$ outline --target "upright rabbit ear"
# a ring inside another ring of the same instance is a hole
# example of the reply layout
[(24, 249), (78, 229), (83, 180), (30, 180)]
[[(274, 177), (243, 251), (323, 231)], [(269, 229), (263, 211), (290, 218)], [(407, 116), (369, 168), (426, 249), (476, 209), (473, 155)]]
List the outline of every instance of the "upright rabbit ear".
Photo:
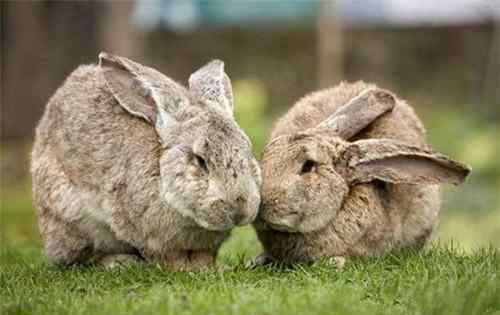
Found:
[(197, 99), (204, 101), (210, 106), (218, 106), (232, 116), (233, 114), (233, 96), (231, 82), (224, 70), (224, 63), (220, 60), (213, 60), (192, 74), (189, 79), (189, 89)]
[(338, 136), (346, 140), (351, 138), (383, 114), (393, 109), (396, 103), (395, 98), (390, 92), (378, 88), (376, 89), (366, 89), (337, 110), (329, 117), (317, 126), (319, 128), (328, 128), (333, 129)]
[(416, 147), (404, 144), (394, 140), (384, 139), (370, 139), (368, 140), (360, 140), (348, 145), (343, 153), (338, 166), (339, 170), (350, 183), (358, 183), (369, 182), (376, 179), (392, 183), (417, 184), (428, 184), (449, 183), (457, 185), (463, 182), (470, 172), (470, 168), (464, 164), (454, 161), (443, 155)]

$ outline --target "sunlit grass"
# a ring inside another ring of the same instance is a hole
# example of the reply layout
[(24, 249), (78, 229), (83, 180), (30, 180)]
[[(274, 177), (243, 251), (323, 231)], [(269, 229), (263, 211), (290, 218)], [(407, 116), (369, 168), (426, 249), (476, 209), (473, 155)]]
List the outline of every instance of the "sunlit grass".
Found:
[[(19, 154), (2, 145), (2, 162), (13, 163), (3, 167), (0, 203), (0, 314), (208, 314), (376, 314), (500, 314), (500, 281), (499, 277), (500, 219), (500, 148), (498, 128), (474, 113), (460, 114), (448, 109), (434, 110), (422, 113), (429, 132), (428, 138), (435, 149), (471, 165), (474, 171), (463, 186), (446, 188), (440, 224), (432, 248), (422, 252), (407, 251), (390, 253), (382, 257), (355, 262), (340, 272), (326, 265), (302, 266), (287, 270), (262, 268), (252, 271), (244, 269), (244, 263), (262, 251), (252, 227), (236, 229), (222, 248), (217, 262), (226, 266), (225, 272), (215, 270), (199, 273), (172, 273), (154, 266), (134, 266), (108, 271), (97, 268), (79, 268), (61, 269), (49, 264), (43, 256), (36, 221), (36, 216), (31, 201), (31, 188), (27, 176), (27, 146), (23, 146)], [(244, 105), (245, 97), (260, 97), (261, 103), (266, 103), (265, 93), (256, 82), (246, 81), (236, 87), (244, 97), (239, 99), (242, 110), (236, 114), (252, 139), (258, 157), (267, 138), (272, 122), (265, 114), (262, 106), (255, 109), (251, 103)]]
[(236, 314), (465, 314), (494, 314), (500, 310), (500, 281), (499, 277), (500, 257), (494, 249), (483, 250), (467, 256), (453, 248), (435, 248), (425, 252), (401, 252), (350, 264), (342, 271), (319, 263), (312, 266), (297, 266), (291, 269), (259, 268), (255, 270), (246, 270), (236, 254), (240, 250), (235, 242), (222, 258), (233, 269), (224, 271), (212, 270), (199, 273), (172, 273), (155, 266), (131, 266), (108, 271), (94, 267), (62, 269), (48, 264), (37, 249), (3, 249), (1, 255), (2, 267), (0, 271), (0, 311), (4, 314)]

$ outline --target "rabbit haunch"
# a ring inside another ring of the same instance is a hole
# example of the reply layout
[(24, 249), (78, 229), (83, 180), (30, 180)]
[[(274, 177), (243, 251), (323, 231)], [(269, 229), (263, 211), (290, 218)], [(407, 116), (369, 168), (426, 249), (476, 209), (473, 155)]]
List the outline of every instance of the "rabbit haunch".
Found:
[(250, 223), (256, 217), (259, 201), (260, 171), (252, 154), (249, 140), (234, 120), (231, 85), (220, 61), (214, 60), (192, 74), (187, 89), (157, 71), (122, 57), (101, 53), (99, 65), (81, 66), (70, 75), (50, 100), (37, 128), (32, 158), (33, 193), (46, 253), (50, 260), (63, 265), (96, 261), (111, 264), (115, 261), (141, 258), (162, 263), (175, 269), (185, 270), (212, 264), (218, 249), (232, 227)]
[(287, 263), (323, 259), (344, 260), (349, 257), (372, 255), (397, 247), (421, 247), (430, 236), (437, 223), (441, 200), (438, 183), (461, 183), (469, 172), (468, 167), (432, 151), (426, 142), (424, 128), (410, 106), (389, 92), (363, 82), (351, 83), (342, 83), (336, 87), (313, 93), (299, 100), (277, 124), (272, 133), (271, 140), (265, 149), (261, 163), (263, 179), (261, 211), (254, 225), (266, 251), (259, 261), (279, 261)]

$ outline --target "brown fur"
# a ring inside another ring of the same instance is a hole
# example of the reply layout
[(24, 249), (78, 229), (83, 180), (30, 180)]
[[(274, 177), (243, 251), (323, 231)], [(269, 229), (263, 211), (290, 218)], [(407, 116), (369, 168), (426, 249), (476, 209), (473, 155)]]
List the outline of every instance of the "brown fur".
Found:
[[(372, 121), (357, 127), (360, 131), (348, 139), (343, 139), (338, 136), (347, 133), (340, 129), (351, 129), (364, 114), (359, 112), (359, 102), (354, 102), (356, 97), (364, 97), (370, 90), (379, 91), (376, 86), (362, 82), (342, 83), (336, 87), (312, 93), (298, 101), (276, 125), (261, 161), (263, 181), (261, 210), (255, 224), (259, 238), (265, 247), (265, 255), (272, 260), (289, 263), (330, 258), (339, 261), (356, 256), (366, 256), (381, 253), (391, 248), (418, 246), (425, 242), (436, 225), (441, 201), (438, 183), (444, 182), (459, 183), (469, 172), (468, 168), (431, 151), (425, 140), (425, 130), (411, 107), (405, 102), (395, 97), (393, 108), (378, 118), (372, 114)], [(342, 112), (348, 112), (347, 122), (337, 118)], [(427, 169), (440, 170), (436, 176)], [(331, 126), (331, 122), (339, 121), (341, 125)], [(349, 105), (356, 109), (349, 111)]]

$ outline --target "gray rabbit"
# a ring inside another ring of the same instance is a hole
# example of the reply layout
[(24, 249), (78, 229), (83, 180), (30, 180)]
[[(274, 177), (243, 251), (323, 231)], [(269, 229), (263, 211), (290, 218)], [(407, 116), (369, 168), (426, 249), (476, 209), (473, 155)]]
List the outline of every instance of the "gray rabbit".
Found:
[(430, 236), (436, 225), (441, 202), (439, 183), (461, 183), (470, 172), (468, 167), (432, 151), (426, 142), (424, 128), (411, 107), (391, 93), (364, 82), (358, 82), (353, 84), (343, 83), (334, 88), (312, 93), (300, 100), (278, 123), (273, 131), (270, 143), (266, 146), (261, 164), (263, 178), (261, 211), (254, 224), (266, 252), (254, 262), (260, 264), (276, 261), (285, 263), (308, 262), (325, 259), (342, 267), (347, 258), (379, 254), (392, 248), (421, 247)]
[(260, 197), (260, 170), (252, 154), (250, 141), (233, 118), (233, 100), (231, 84), (221, 61), (215, 59), (191, 75), (187, 89), (157, 71), (122, 57), (101, 52), (98, 65), (82, 65), (73, 72), (50, 100), (37, 129), (32, 155), (33, 194), (46, 255), (53, 262), (63, 265), (94, 263), (110, 266), (130, 261), (143, 260), (159, 263), (174, 270), (191, 270), (213, 265), (220, 244), (228, 237), (231, 227), (251, 223), (257, 214)]

